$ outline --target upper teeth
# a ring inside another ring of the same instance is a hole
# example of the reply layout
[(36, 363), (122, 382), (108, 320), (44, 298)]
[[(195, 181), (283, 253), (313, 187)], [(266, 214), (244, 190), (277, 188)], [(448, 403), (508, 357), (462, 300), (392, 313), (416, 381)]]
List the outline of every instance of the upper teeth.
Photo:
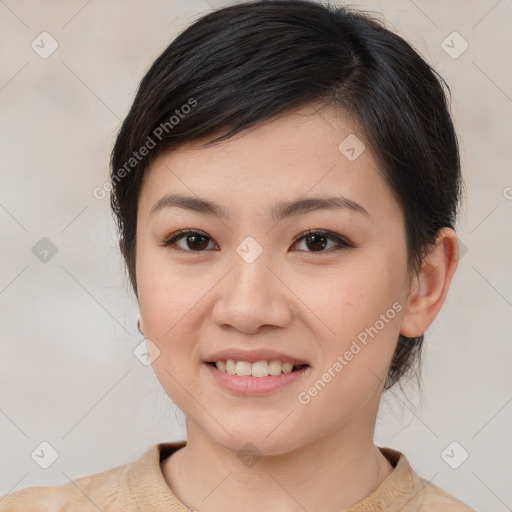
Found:
[(245, 376), (264, 377), (271, 375), (279, 375), (281, 372), (286, 374), (291, 372), (293, 368), (293, 364), (289, 362), (283, 362), (276, 360), (268, 361), (260, 361), (252, 363), (245, 361), (226, 360), (228, 361), (216, 361), (215, 365), (219, 371), (226, 372), (231, 375)]

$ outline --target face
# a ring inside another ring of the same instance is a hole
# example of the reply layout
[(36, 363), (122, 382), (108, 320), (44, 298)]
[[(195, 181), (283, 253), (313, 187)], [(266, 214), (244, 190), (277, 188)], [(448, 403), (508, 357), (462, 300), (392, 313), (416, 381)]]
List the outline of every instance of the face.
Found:
[[(251, 442), (264, 454), (284, 453), (342, 431), (356, 431), (372, 424), (399, 334), (408, 287), (405, 229), (402, 212), (380, 175), (368, 145), (357, 158), (365, 139), (348, 120), (335, 117), (332, 112), (314, 113), (311, 107), (291, 111), (210, 148), (198, 148), (214, 137), (198, 140), (157, 158), (146, 175), (138, 198), (136, 273), (142, 332), (161, 351), (152, 366), (169, 397), (186, 414), (188, 429), (234, 451)], [(186, 196), (195, 201), (170, 201), (169, 196)]]

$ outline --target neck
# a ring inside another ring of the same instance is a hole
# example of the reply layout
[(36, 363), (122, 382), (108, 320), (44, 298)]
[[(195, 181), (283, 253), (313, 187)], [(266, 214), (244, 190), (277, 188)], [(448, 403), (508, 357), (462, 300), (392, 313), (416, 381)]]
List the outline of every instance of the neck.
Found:
[(211, 512), (277, 510), (287, 512), (303, 512), (307, 510), (339, 511), (348, 509), (371, 494), (394, 469), (373, 442), (373, 428), (365, 430), (348, 426), (342, 430), (284, 454), (241, 460), (237, 453), (216, 443), (193, 424), (188, 426), (187, 445), (173, 454), (162, 465), (165, 480), (173, 492), (187, 507), (203, 512)]

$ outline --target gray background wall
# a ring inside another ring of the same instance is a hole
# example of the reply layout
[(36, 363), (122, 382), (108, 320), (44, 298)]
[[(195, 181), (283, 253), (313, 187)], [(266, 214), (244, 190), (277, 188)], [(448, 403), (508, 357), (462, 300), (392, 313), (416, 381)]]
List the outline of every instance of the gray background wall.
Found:
[[(137, 309), (119, 255), (107, 198), (97, 201), (91, 192), (107, 180), (109, 151), (120, 122), (128, 110), (141, 77), (151, 63), (179, 31), (204, 12), (228, 3), (215, 0), (171, 1), (46, 1), (0, 0), (0, 219), (2, 260), (0, 270), (0, 495), (31, 485), (54, 485), (135, 460), (153, 443), (184, 439), (184, 418), (168, 400), (150, 368), (143, 366), (131, 351), (143, 340), (136, 329)], [(480, 510), (512, 510), (511, 453), (512, 386), (510, 381), (512, 297), (511, 246), (512, 176), (510, 172), (510, 116), (512, 112), (512, 77), (508, 58), (512, 53), (512, 2), (508, 0), (455, 1), (393, 0), (383, 2), (364, 0), (351, 5), (381, 12), (391, 27), (409, 40), (446, 79), (452, 88), (454, 120), (460, 136), (464, 176), (467, 188), (464, 209), (457, 227), (464, 251), (444, 308), (427, 333), (424, 369), (423, 400), (411, 389), (406, 397), (396, 389), (384, 396), (375, 442), (404, 451), (418, 473)], [(50, 463), (52, 451), (40, 442), (51, 443), (59, 457), (44, 470), (30, 455), (44, 452), (38, 463)], [(59, 47), (49, 56), (54, 39)]]

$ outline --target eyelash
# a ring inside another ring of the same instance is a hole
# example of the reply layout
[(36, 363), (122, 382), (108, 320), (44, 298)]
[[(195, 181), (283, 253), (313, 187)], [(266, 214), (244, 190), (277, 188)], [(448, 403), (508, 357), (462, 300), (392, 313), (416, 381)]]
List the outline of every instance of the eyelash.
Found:
[[(299, 251), (302, 252), (307, 252), (313, 254), (328, 254), (334, 252), (333, 249), (337, 250), (347, 248), (351, 248), (354, 246), (344, 238), (329, 231), (323, 230), (308, 230), (299, 234), (294, 241), (293, 245), (307, 238), (307, 236), (316, 235), (321, 235), (325, 237), (330, 241), (336, 242), (341, 247), (338, 249), (332, 248), (325, 251)], [(170, 247), (174, 250), (179, 250), (183, 252), (196, 253), (206, 252), (206, 250), (197, 251), (186, 249), (171, 247), (176, 245), (176, 242), (188, 235), (196, 234), (212, 240), (208, 235), (201, 231), (188, 229), (184, 229), (178, 231), (167, 238), (161, 245), (166, 247)]]

